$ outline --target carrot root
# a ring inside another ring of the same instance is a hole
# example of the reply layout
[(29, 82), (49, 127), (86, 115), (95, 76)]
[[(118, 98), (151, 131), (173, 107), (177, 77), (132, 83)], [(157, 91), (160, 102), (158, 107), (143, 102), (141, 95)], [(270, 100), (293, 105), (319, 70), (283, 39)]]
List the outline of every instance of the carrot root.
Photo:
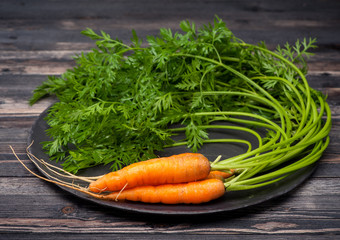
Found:
[(100, 198), (104, 200), (111, 200), (120, 201), (125, 200), (142, 202), (147, 203), (179, 204), (198, 204), (211, 201), (220, 197), (224, 195), (225, 191), (224, 185), (222, 181), (218, 179), (206, 179), (200, 181), (184, 183), (174, 184), (169, 184), (154, 186), (141, 186), (133, 188), (118, 192), (113, 192), (106, 195), (101, 195)]
[(204, 179), (209, 175), (210, 169), (210, 163), (208, 159), (201, 154), (195, 153), (184, 153), (182, 154), (174, 155), (169, 157), (157, 158), (135, 163), (117, 171), (109, 173), (89, 185), (89, 190), (96, 193), (101, 192), (105, 189), (109, 191), (119, 191), (127, 184), (128, 184), (127, 188), (133, 188), (137, 186), (155, 185), (159, 185), (173, 183), (179, 183), (196, 181)]
[(229, 172), (217, 171), (218, 170), (212, 171), (210, 172), (206, 179), (210, 179), (214, 178), (219, 179), (223, 181), (228, 178), (234, 175), (234, 171), (232, 168)]
[[(105, 200), (122, 201), (126, 200), (133, 201), (138, 201), (148, 203), (180, 204), (198, 204), (211, 201), (224, 195), (225, 191), (225, 187), (222, 181), (218, 179), (207, 179), (196, 181), (181, 183), (167, 184), (163, 184), (155, 186), (142, 186), (126, 189), (129, 186), (127, 182), (120, 191), (107, 194), (90, 192), (89, 189), (69, 182), (64, 181), (50, 174), (42, 169), (36, 161), (44, 164), (43, 160), (36, 158), (33, 154), (27, 153), (30, 160), (42, 171), (50, 178), (48, 178), (38, 175), (28, 168), (17, 155), (12, 147), (10, 147), (14, 155), (17, 159), (31, 174), (45, 181), (49, 182), (75, 190), (91, 196), (95, 198)], [(56, 171), (52, 171), (53, 175), (58, 175)], [(50, 170), (49, 166), (45, 165), (49, 171)], [(72, 175), (67, 174), (67, 176), (72, 177)], [(80, 178), (77, 180), (85, 180)]]

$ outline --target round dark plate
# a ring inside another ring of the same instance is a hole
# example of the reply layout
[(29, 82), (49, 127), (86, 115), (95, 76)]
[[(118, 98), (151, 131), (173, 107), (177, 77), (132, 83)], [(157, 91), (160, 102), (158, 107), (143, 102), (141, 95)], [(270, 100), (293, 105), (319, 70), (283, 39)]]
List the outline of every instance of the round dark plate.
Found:
[[(103, 206), (134, 212), (163, 215), (201, 215), (229, 211), (243, 208), (260, 203), (287, 193), (299, 185), (310, 176), (316, 167), (316, 164), (314, 164), (299, 170), (283, 180), (264, 187), (251, 190), (228, 192), (222, 197), (213, 201), (207, 203), (196, 205), (187, 205), (183, 204), (177, 205), (150, 204), (135, 202), (120, 202), (100, 200), (94, 198), (86, 194), (61, 186), (61, 188), (81, 198)], [(38, 158), (48, 161), (48, 155), (45, 154), (42, 148), (41, 142), (49, 140), (45, 130), (49, 127), (44, 119), (48, 112), (47, 108), (39, 117), (32, 127), (29, 135), (28, 144), (35, 141), (28, 151)], [(247, 149), (247, 145), (223, 143), (219, 144), (214, 143), (206, 145), (199, 151), (212, 161), (220, 154), (225, 158), (237, 155), (244, 153)], [(254, 148), (259, 144), (254, 136), (245, 132), (226, 130), (222, 130), (208, 132), (211, 138), (236, 138), (245, 139), (251, 142)], [(87, 176), (97, 176), (110, 172), (109, 166), (99, 166), (81, 171), (80, 175)], [(161, 156), (167, 156), (190, 151), (184, 147), (178, 147), (169, 149), (158, 154)], [(37, 162), (41, 169), (42, 174), (46, 175), (45, 171), (53, 174), (41, 164)], [(60, 164), (50, 160), (49, 163), (60, 167)], [(65, 178), (64, 181), (74, 182)], [(263, 132), (259, 129), (259, 133), (263, 135)], [(84, 186), (84, 183), (78, 182)]]

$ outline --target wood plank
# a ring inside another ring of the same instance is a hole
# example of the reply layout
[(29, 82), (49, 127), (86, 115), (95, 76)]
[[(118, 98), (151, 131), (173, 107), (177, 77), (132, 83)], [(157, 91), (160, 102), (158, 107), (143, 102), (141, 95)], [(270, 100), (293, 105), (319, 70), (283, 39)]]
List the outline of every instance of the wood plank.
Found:
[[(24, 222), (28, 219), (51, 218), (62, 222), (65, 218), (80, 219), (86, 221), (95, 227), (104, 227), (106, 222), (115, 222), (118, 227), (122, 221), (146, 221), (150, 224), (160, 223), (165, 225), (173, 222), (175, 224), (190, 224), (189, 228), (195, 229), (199, 225), (204, 224), (206, 228), (212, 227), (216, 224), (210, 222), (206, 222), (206, 216), (187, 218), (171, 217), (167, 218), (156, 216), (134, 213), (130, 213), (116, 209), (103, 207), (88, 201), (80, 200), (73, 196), (65, 194), (59, 189), (54, 190), (47, 187), (46, 191), (57, 193), (54, 195), (47, 194), (34, 197), (29, 195), (24, 195), (0, 196), (1, 201), (0, 205), (2, 208), (0, 221), (7, 219), (17, 219)], [(224, 225), (235, 228), (244, 228), (249, 227), (249, 218), (254, 218), (254, 224), (259, 223), (265, 225), (266, 222), (273, 223), (271, 222), (282, 223), (284, 227), (285, 219), (289, 219), (296, 224), (303, 222), (303, 226), (297, 227), (303, 229), (315, 226), (316, 227), (322, 228), (323, 222), (329, 221), (328, 228), (339, 227), (339, 207), (333, 202), (337, 200), (337, 196), (332, 196), (327, 200), (327, 196), (309, 197), (304, 200), (298, 194), (298, 190), (284, 196), (250, 207), (229, 212), (214, 214), (214, 218), (217, 224)], [(260, 224), (256, 228), (266, 229), (268, 233), (276, 228), (281, 228), (278, 226), (260, 226)], [(309, 204), (306, 200), (314, 200), (315, 204)], [(73, 226), (81, 227), (81, 223), (76, 223)], [(90, 221), (100, 219), (101, 223), (95, 222)], [(4, 228), (2, 221), (0, 229)], [(16, 213), (11, 210), (16, 208)], [(232, 223), (229, 219), (233, 219)], [(128, 230), (127, 233), (132, 233)]]
[[(306, 223), (302, 221), (297, 224), (296, 223), (278, 222), (269, 222), (257, 225), (240, 227), (236, 226), (223, 227), (197, 228), (193, 228), (191, 224), (177, 225), (168, 228), (167, 225), (161, 227), (147, 226), (138, 226), (136, 223), (134, 224), (124, 226), (123, 224), (119, 225), (115, 223), (105, 222), (104, 226), (98, 221), (94, 220), (90, 221), (80, 221), (73, 219), (63, 219), (59, 220), (55, 219), (42, 219), (7, 219), (8, 222), (6, 232), (20, 232), (43, 233), (75, 233), (82, 234), (86, 233), (94, 234), (98, 234), (104, 231), (108, 234), (115, 234), (119, 233), (132, 234), (145, 234), (146, 231), (149, 234), (159, 233), (168, 234), (179, 234), (184, 235), (191, 234), (208, 236), (221, 235), (240, 234), (269, 234), (273, 235), (284, 234), (295, 234), (299, 235), (310, 234), (339, 234), (339, 228), (332, 226), (322, 226), (323, 221), (320, 221), (320, 225), (313, 227), (298, 229)], [(272, 227), (275, 228), (271, 230), (261, 229), (262, 225), (264, 227)], [(81, 228), (78, 226), (84, 226)], [(3, 231), (6, 229), (0, 229)]]
[[(339, 208), (331, 204), (332, 207), (327, 206), (321, 213), (317, 208), (318, 204), (303, 206), (303, 201), (297, 202), (292, 198), (287, 196), (279, 201), (274, 200), (270, 201), (270, 210), (267, 204), (261, 204), (254, 207), (228, 213), (215, 215), (215, 221), (207, 221), (205, 217), (185, 218), (159, 218), (155, 217), (135, 214), (127, 214), (125, 218), (120, 217), (117, 213), (124, 214), (122, 212), (111, 209), (105, 209), (87, 204), (83, 201), (72, 201), (70, 197), (63, 197), (56, 194), (56, 198), (45, 196), (37, 196), (40, 198), (32, 199), (22, 196), (15, 196), (19, 201), (15, 204), (9, 204), (7, 208), (15, 207), (18, 211), (11, 216), (0, 218), (0, 232), (65, 233), (98, 234), (102, 232), (117, 234), (119, 233), (132, 234), (139, 234), (146, 231), (150, 234), (160, 233), (165, 234), (189, 234), (201, 235), (252, 234), (268, 234), (272, 235), (291, 234), (301, 235), (308, 234), (339, 234), (339, 217), (337, 213)], [(320, 199), (324, 201), (319, 205), (330, 203), (325, 197)], [(1, 205), (9, 200), (1, 197)], [(288, 202), (296, 207), (289, 207), (285, 202)], [(280, 208), (275, 208), (275, 203), (281, 206)], [(252, 217), (253, 221), (249, 222), (249, 217)], [(103, 214), (103, 209), (107, 213)], [(4, 212), (6, 215), (6, 206)], [(304, 209), (302, 212), (298, 209)], [(289, 222), (286, 220), (289, 216)], [(328, 200), (336, 200), (332, 198)], [(26, 215), (30, 217), (22, 217)]]
[(32, 124), (35, 122), (36, 118), (35, 116), (14, 116), (16, 117), (4, 116), (5, 117), (0, 116), (0, 129), (5, 128), (22, 128), (27, 129), (31, 128)]
[[(28, 143), (26, 142), (1, 142), (0, 155), (0, 164), (10, 164), (15, 162), (14, 159), (15, 159), (13, 154), (10, 148), (11, 145), (14, 150), (15, 150), (16, 154), (18, 154), (21, 159), (28, 159), (26, 156), (26, 149), (28, 145)], [(4, 173), (8, 174), (9, 172), (6, 173), (6, 171), (4, 168)], [(17, 167), (16, 162), (15, 164), (16, 166), (14, 167)]]
[(29, 92), (25, 91), (23, 95), (23, 99), (18, 100), (17, 98), (6, 98), (0, 99), (2, 101), (0, 107), (0, 116), (4, 117), (11, 116), (38, 116), (48, 107), (53, 103), (56, 101), (54, 97), (44, 99), (44, 100), (38, 102), (32, 106), (28, 105), (28, 101), (32, 94)]
[[(131, 29), (136, 29), (142, 36), (158, 34), (159, 27), (169, 27), (175, 30), (179, 29), (178, 25), (181, 20), (188, 19), (195, 21), (199, 25), (212, 21), (215, 14), (223, 18), (228, 24), (231, 30), (240, 37), (253, 42), (264, 40), (268, 43), (274, 44), (294, 41), (298, 38), (307, 37), (318, 37), (320, 45), (332, 45), (336, 46), (339, 39), (338, 28), (338, 1), (327, 1), (327, 5), (321, 1), (302, 2), (298, 1), (290, 1), (291, 9), (287, 9), (287, 3), (273, 3), (269, 4), (265, 1), (240, 1), (229, 1), (227, 7), (225, 1), (203, 2), (181, 1), (177, 0), (170, 3), (159, 3), (147, 2), (142, 6), (121, 1), (110, 3), (105, 1), (100, 4), (94, 4), (90, 1), (83, 5), (76, 4), (77, 11), (66, 11), (60, 1), (53, 1), (43, 5), (39, 1), (4, 3), (1, 9), (7, 9), (1, 12), (4, 20), (0, 20), (0, 27), (1, 31), (0, 44), (1, 49), (52, 49), (65, 47), (69, 49), (73, 45), (79, 49), (88, 45), (89, 40), (80, 35), (80, 31), (88, 27), (107, 31), (112, 35), (127, 41), (131, 38)], [(44, 9), (43, 14), (37, 9)], [(315, 14), (315, 9), (318, 9), (318, 14)], [(281, 38), (284, 32), (286, 38)], [(148, 14), (143, 13), (146, 8)], [(87, 9), (83, 6), (92, 6)], [(163, 16), (166, 11), (166, 18)]]
[[(0, 227), (1, 232), (25, 231), (44, 232), (51, 228), (53, 232), (60, 232), (58, 228), (63, 221), (63, 232), (72, 233), (77, 229), (83, 233), (90, 231), (94, 233), (100, 233), (104, 228), (106, 232), (117, 233), (123, 230), (127, 235), (144, 230), (151, 226), (150, 233), (179, 233), (214, 234), (214, 229), (219, 231), (219, 234), (237, 234), (281, 234), (288, 233), (292, 234), (321, 233), (339, 233), (339, 211), (330, 200), (337, 200), (331, 197), (328, 201), (325, 197), (317, 198), (325, 204), (329, 204), (334, 207), (321, 208), (318, 204), (303, 206), (304, 201), (296, 201), (295, 196), (288, 196), (244, 209), (214, 215), (215, 221), (207, 221), (206, 217), (184, 218), (172, 217), (167, 218), (141, 214), (131, 214), (113, 209), (98, 206), (86, 201), (73, 199), (69, 196), (60, 194), (55, 196), (39, 196), (35, 198), (28, 196), (16, 196), (16, 201), (0, 196), (1, 201), (9, 204), (0, 204), (4, 208), (1, 212)], [(253, 223), (249, 223), (249, 218), (253, 219)], [(16, 213), (10, 210), (16, 208)], [(289, 218), (290, 222), (285, 221)], [(324, 225), (325, 221), (329, 224)]]
[[(213, 21), (214, 16), (213, 12), (199, 16), (194, 12), (184, 14), (179, 14), (170, 19), (166, 18), (159, 18), (157, 22), (152, 19), (130, 14), (130, 18), (122, 18), (113, 13), (109, 18), (94, 17), (90, 19), (86, 18), (70, 18), (45, 19), (42, 22), (40, 19), (28, 18), (24, 19), (18, 18), (12, 19), (0, 20), (0, 30), (26, 30), (29, 24), (31, 30), (46, 30), (52, 27), (59, 30), (70, 31), (70, 30), (79, 32), (88, 28), (99, 29), (103, 30), (118, 29), (137, 30), (138, 32), (149, 31), (150, 29), (157, 30), (161, 27), (175, 29), (179, 29), (179, 25), (180, 21), (188, 19), (194, 22), (198, 27)], [(226, 23), (227, 27), (234, 31), (245, 30), (274, 30), (278, 28), (284, 29), (301, 28), (315, 29), (336, 27), (338, 23), (335, 16), (328, 19), (317, 19), (317, 16), (313, 18), (301, 18), (297, 13), (288, 15), (284, 13), (273, 13), (277, 17), (268, 22), (265, 17), (259, 19), (258, 13), (244, 10), (233, 13), (231, 7), (228, 12), (226, 11), (219, 15)], [(18, 39), (16, 35), (12, 34), (9, 38), (14, 40)], [(269, 15), (265, 13), (262, 15)]]
[(15, 74), (29, 74), (54, 75), (58, 75), (63, 73), (68, 69), (72, 69), (75, 65), (74, 61), (61, 61), (63, 62), (57, 61), (58, 62), (47, 60), (27, 60), (21, 61), (18, 65), (18, 61), (8, 60), (4, 61), (0, 61), (0, 69), (3, 73), (8, 74), (8, 73)]
[(21, 142), (25, 139), (27, 139), (29, 134), (29, 129), (12, 128), (8, 129), (7, 128), (5, 129), (0, 129), (0, 135), (2, 135), (1, 142), (2, 143), (6, 143), (19, 142), (17, 141)]
[[(227, 1), (219, 0), (199, 2), (191, 0), (185, 2), (178, 0), (167, 2), (146, 1), (142, 5), (136, 4), (132, 1), (128, 1), (120, 0), (113, 3), (109, 1), (101, 1), (95, 2), (87, 0), (80, 4), (73, 2), (69, 2), (67, 10), (61, 1), (46, 1), (42, 2), (37, 0), (23, 1), (14, 0), (2, 3), (1, 8), (7, 10), (3, 12), (3, 17), (7, 19), (56, 19), (65, 18), (92, 19), (101, 18), (105, 19), (114, 17), (118, 19), (122, 17), (128, 18), (133, 16), (137, 19), (164, 19), (163, 14), (167, 12), (169, 20), (175, 15), (183, 14), (194, 15), (200, 13), (200, 16), (204, 16), (204, 13), (215, 13), (224, 12), (221, 10), (226, 10), (231, 13), (236, 12), (240, 14), (245, 13), (247, 16), (251, 14), (266, 14), (285, 15), (290, 14), (286, 17), (295, 16), (312, 16), (317, 19), (327, 19), (338, 16), (336, 9), (340, 6), (338, 1), (327, 1), (326, 5), (323, 1), (312, 1), (306, 2), (289, 0), (284, 2), (274, 1), (276, 2), (260, 1)], [(315, 9), (319, 10), (320, 14), (315, 14)], [(111, 13), (116, 11), (117, 15)], [(44, 8), (44, 12), (39, 11)], [(64, 9), (61, 13), (60, 9)], [(325, 16), (324, 12), (328, 13)]]
[(20, 50), (16, 51), (12, 50), (4, 50), (3, 52), (2, 50), (0, 57), (0, 61), (9, 60), (14, 60), (18, 61), (20, 64), (24, 60), (55, 60), (53, 61), (61, 60), (66, 61), (73, 60), (72, 56), (73, 57), (82, 52), (87, 52), (85, 50), (81, 51), (71, 50), (47, 50), (33, 51), (27, 50), (24, 51)]
[[(53, 233), (53, 240), (64, 240), (68, 238), (75, 240), (82, 240), (88, 236), (89, 238), (105, 240), (114, 238), (124, 240), (139, 240), (150, 239), (151, 236), (154, 239), (161, 239), (165, 240), (170, 239), (174, 240), (175, 239), (192, 240), (193, 238), (197, 239), (200, 237), (206, 239), (210, 238), (216, 240), (224, 240), (227, 238), (230, 240), (249, 239), (249, 234), (241, 234), (237, 233), (233, 234), (229, 233), (219, 235), (211, 234), (208, 236), (201, 235), (201, 236), (196, 235), (192, 234), (188, 235), (183, 235), (179, 233), (175, 234), (168, 234), (154, 233), (151, 235), (146, 231), (144, 234), (107, 234), (103, 233), (99, 234), (91, 234), (90, 236), (78, 233), (73, 234), (67, 233)], [(13, 234), (9, 233), (1, 234), (6, 239), (31, 239), (32, 234), (22, 233), (17, 233)], [(274, 235), (269, 237), (275, 237), (275, 240), (296, 240), (296, 236), (287, 234), (283, 234), (279, 235)], [(50, 234), (46, 233), (40, 233), (34, 235), (34, 239), (38, 240), (50, 238)], [(304, 234), (303, 237), (304, 239), (313, 240), (320, 240), (320, 235)], [(334, 235), (331, 234), (327, 235), (322, 233), (322, 240), (334, 240)], [(265, 236), (261, 235), (252, 235), (251, 238), (253, 240), (263, 240)]]
[[(24, 31), (17, 30), (0, 32), (0, 50), (49, 50), (53, 49), (70, 50), (86, 50), (92, 47), (94, 47), (92, 42), (80, 34), (80, 30), (76, 31), (68, 31), (51, 29), (42, 32), (38, 30)], [(333, 27), (335, 28), (330, 30), (322, 28), (313, 30), (304, 28), (298, 29), (290, 29), (280, 28), (260, 30), (250, 29), (252, 30), (241, 30), (233, 31), (236, 36), (250, 43), (258, 43), (262, 41), (266, 42), (270, 46), (284, 45), (287, 41), (292, 44), (298, 39), (308, 38), (310, 37), (318, 39), (318, 45), (323, 47), (336, 45), (340, 40), (340, 34), (337, 30), (337, 27)], [(102, 29), (114, 38), (120, 39), (126, 43), (130, 43), (131, 36), (131, 28), (127, 29)], [(159, 34), (159, 26), (157, 29), (140, 31), (138, 28), (136, 32), (140, 32), (139, 37), (143, 39), (150, 35), (155, 36)], [(178, 28), (172, 30), (177, 32)], [(14, 36), (15, 40), (10, 38)], [(286, 36), (282, 36), (283, 32)]]

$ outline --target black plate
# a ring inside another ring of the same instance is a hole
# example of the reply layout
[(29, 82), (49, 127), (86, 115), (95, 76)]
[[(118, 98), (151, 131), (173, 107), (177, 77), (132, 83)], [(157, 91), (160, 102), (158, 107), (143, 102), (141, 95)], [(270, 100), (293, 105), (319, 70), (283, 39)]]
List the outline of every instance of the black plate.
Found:
[[(164, 215), (196, 215), (209, 214), (234, 210), (243, 208), (260, 203), (287, 193), (299, 185), (311, 175), (317, 165), (315, 164), (299, 170), (295, 173), (281, 181), (275, 183), (262, 188), (251, 190), (228, 192), (222, 197), (208, 203), (196, 205), (176, 205), (150, 204), (131, 202), (119, 202), (99, 200), (77, 191), (64, 187), (60, 187), (65, 190), (81, 198), (86, 199), (100, 205), (133, 212), (153, 214)], [(49, 139), (45, 131), (48, 127), (44, 118), (46, 117), (48, 109), (46, 109), (39, 117), (32, 127), (28, 140), (29, 145), (33, 140), (34, 142), (29, 151), (37, 157), (48, 161), (48, 156), (43, 152), (41, 142)], [(247, 150), (247, 146), (240, 144), (225, 144), (213, 144), (205, 146), (199, 151), (213, 161), (219, 155), (225, 157), (229, 157), (241, 154)], [(245, 139), (251, 142), (255, 148), (258, 144), (256, 138), (249, 134), (238, 131), (219, 131), (217, 132), (209, 132), (210, 136), (215, 138), (222, 137), (238, 138)], [(96, 176), (104, 174), (110, 171), (108, 166), (101, 166), (84, 170), (80, 175), (87, 176)], [(158, 154), (165, 156), (188, 151), (185, 147), (176, 147)], [(59, 167), (59, 163), (49, 162)], [(40, 164), (41, 168), (46, 171), (46, 168)], [(264, 134), (260, 130), (259, 134)], [(66, 182), (71, 180), (64, 179)]]

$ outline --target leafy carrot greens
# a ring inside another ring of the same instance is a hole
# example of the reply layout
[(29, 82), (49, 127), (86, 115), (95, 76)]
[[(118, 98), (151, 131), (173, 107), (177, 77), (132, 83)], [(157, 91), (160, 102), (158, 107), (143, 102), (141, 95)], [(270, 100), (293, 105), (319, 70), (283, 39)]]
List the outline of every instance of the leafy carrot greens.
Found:
[[(226, 139), (210, 139), (207, 130), (211, 128), (228, 128), (228, 126), (210, 125), (218, 120), (246, 124), (246, 128), (234, 127), (234, 129), (249, 132), (259, 139), (259, 147), (238, 156), (212, 163), (212, 169), (240, 169), (241, 174), (226, 183), (230, 190), (239, 190), (257, 187), (268, 184), (318, 160), (329, 143), (328, 134), (331, 126), (330, 111), (324, 96), (319, 92), (309, 87), (306, 77), (307, 71), (306, 58), (312, 55), (309, 50), (315, 48), (315, 39), (297, 41), (295, 45), (288, 44), (273, 51), (268, 49), (264, 43), (256, 45), (246, 43), (234, 36), (221, 19), (216, 17), (213, 23), (196, 28), (195, 24), (185, 21), (179, 23), (182, 31), (173, 33), (170, 29), (161, 29), (159, 36), (148, 36), (145, 45), (133, 30), (130, 46), (102, 31), (99, 35), (89, 28), (81, 33), (96, 42), (96, 47), (89, 52), (75, 56), (76, 66), (58, 77), (51, 76), (36, 89), (30, 101), (30, 105), (47, 95), (54, 95), (59, 99), (50, 109), (46, 120), (50, 127), (46, 133), (53, 139), (42, 144), (52, 160), (64, 160), (63, 166), (66, 170), (75, 173), (79, 170), (100, 164), (111, 164), (114, 170), (130, 163), (155, 157), (154, 152), (174, 145), (187, 145), (194, 152), (207, 142), (228, 142), (233, 141), (251, 145), (246, 140)], [(267, 137), (262, 139), (252, 127), (262, 127), (267, 129)], [(179, 132), (184, 132), (187, 139), (175, 142), (172, 137)], [(298, 160), (277, 170), (277, 167), (297, 156)], [(180, 123), (181, 127), (169, 129), (169, 125)]]

